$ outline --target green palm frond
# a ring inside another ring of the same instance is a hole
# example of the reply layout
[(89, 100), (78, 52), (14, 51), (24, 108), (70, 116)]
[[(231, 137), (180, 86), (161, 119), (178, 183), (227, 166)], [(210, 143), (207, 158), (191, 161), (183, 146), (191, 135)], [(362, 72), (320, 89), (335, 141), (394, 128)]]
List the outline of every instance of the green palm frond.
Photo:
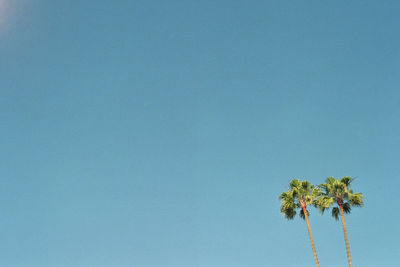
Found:
[(344, 213), (349, 214), (351, 211), (351, 205), (347, 202), (345, 203), (344, 203), (342, 207), (343, 207), (343, 209)]
[(311, 194), (314, 199), (318, 198), (319, 197), (323, 196), (323, 194), (322, 190), (318, 187), (313, 187)]
[(314, 206), (319, 209), (320, 213), (323, 214), (325, 210), (329, 209), (331, 205), (333, 205), (335, 203), (334, 199), (330, 197), (325, 195), (325, 196), (320, 197), (314, 202)]
[(337, 180), (333, 177), (328, 177), (326, 180), (326, 184), (331, 184)]
[(353, 180), (354, 182), (355, 178), (350, 177), (346, 176), (344, 178), (343, 176), (340, 180), (340, 182), (344, 183), (347, 187), (349, 187)]
[(328, 187), (327, 189), (328, 185), (329, 184), (324, 183), (317, 186), (320, 188), (322, 189), (320, 190), (326, 191), (324, 192), (328, 191)]
[[(299, 215), (302, 219), (305, 219), (305, 214), (303, 210), (300, 210)], [(309, 216), (310, 214), (308, 210), (306, 210), (307, 215)]]
[(280, 200), (285, 200), (293, 198), (292, 193), (291, 191), (287, 191), (289, 192), (285, 192), (281, 193), (279, 197), (277, 198)]
[(289, 185), (290, 189), (298, 188), (300, 186), (301, 182), (301, 181), (297, 179), (293, 179), (290, 183)]
[(292, 208), (281, 208), (281, 213), (283, 214), (286, 219), (290, 220), (294, 219), (294, 218), (296, 214), (296, 209)]
[(348, 199), (350, 203), (351, 206), (362, 207), (363, 205), (363, 195), (360, 193), (351, 193), (350, 195), (349, 193)]
[(334, 207), (333, 209), (332, 207), (332, 217), (336, 220), (340, 219), (339, 218), (339, 214), (340, 212), (338, 207)]
[(312, 186), (310, 182), (308, 181), (303, 181), (302, 180), (301, 185), (302, 190), (306, 191), (310, 191), (310, 190)]

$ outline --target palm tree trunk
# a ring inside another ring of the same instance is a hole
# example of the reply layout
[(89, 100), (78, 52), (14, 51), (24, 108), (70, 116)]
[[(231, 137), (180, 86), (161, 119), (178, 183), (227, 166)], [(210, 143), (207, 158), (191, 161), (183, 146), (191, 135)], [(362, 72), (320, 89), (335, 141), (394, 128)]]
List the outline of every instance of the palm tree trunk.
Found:
[(341, 219), (343, 227), (345, 241), (346, 247), (347, 255), (349, 266), (350, 267), (352, 267), (352, 262), (349, 243), (348, 237), (347, 230), (344, 213), (342, 205), (339, 205), (341, 217)]
[(317, 267), (320, 267), (315, 246), (312, 234), (308, 217), (308, 215), (307, 211), (305, 207), (302, 207), (302, 209), (304, 213), (306, 222), (309, 235), (314, 256), (314, 257), (316, 264)]

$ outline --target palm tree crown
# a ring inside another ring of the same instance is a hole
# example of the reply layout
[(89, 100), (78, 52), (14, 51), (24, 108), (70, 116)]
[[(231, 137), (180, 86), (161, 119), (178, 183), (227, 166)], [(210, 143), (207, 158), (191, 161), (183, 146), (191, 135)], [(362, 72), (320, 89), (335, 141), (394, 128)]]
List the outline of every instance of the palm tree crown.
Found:
[[(306, 208), (309, 205), (313, 205), (315, 200), (322, 195), (320, 188), (316, 187), (307, 181), (302, 181), (295, 179), (290, 182), (288, 191), (283, 193), (279, 196), (279, 200), (282, 200), (281, 207), (281, 213), (288, 219), (293, 219), (297, 213), (296, 209), (300, 209), (299, 216), (305, 220), (305, 214), (302, 208)], [(307, 215), (310, 213), (306, 210)]]
[[(359, 207), (363, 206), (363, 195), (360, 193), (354, 193), (353, 190), (349, 189), (351, 184), (355, 179), (347, 176), (340, 179), (336, 179), (332, 177), (327, 178), (325, 183), (320, 185), (324, 192), (324, 196), (315, 201), (315, 205), (320, 209), (321, 213), (325, 213), (323, 212), (330, 207), (335, 203), (343, 207), (344, 213), (349, 214), (352, 206)], [(340, 211), (338, 207), (334, 207), (332, 210), (332, 215), (335, 220), (339, 220)]]

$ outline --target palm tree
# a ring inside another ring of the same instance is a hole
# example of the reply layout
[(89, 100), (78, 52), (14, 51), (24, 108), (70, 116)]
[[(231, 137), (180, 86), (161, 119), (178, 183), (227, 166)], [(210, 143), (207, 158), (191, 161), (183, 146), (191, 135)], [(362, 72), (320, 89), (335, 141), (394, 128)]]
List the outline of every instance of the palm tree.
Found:
[(355, 193), (351, 190), (349, 188), (351, 184), (355, 179), (351, 177), (344, 177), (340, 179), (336, 179), (332, 177), (326, 178), (326, 183), (320, 185), (324, 192), (324, 196), (318, 199), (315, 203), (322, 213), (331, 206), (335, 203), (339, 206), (337, 207), (332, 207), (332, 215), (335, 220), (339, 220), (339, 214), (340, 214), (342, 223), (346, 247), (348, 262), (350, 267), (352, 267), (352, 262), (349, 243), (344, 213), (349, 214), (352, 206), (359, 207), (363, 206), (363, 195), (360, 193)]
[(320, 188), (313, 186), (310, 182), (306, 181), (302, 181), (295, 179), (290, 182), (288, 191), (281, 193), (278, 199), (282, 201), (281, 206), (281, 212), (286, 218), (290, 220), (294, 218), (296, 214), (296, 210), (300, 209), (299, 216), (305, 220), (307, 225), (308, 232), (316, 264), (317, 267), (320, 267), (319, 263), (312, 234), (308, 217), (309, 215), (307, 208), (308, 205), (313, 205), (315, 200), (322, 195)]

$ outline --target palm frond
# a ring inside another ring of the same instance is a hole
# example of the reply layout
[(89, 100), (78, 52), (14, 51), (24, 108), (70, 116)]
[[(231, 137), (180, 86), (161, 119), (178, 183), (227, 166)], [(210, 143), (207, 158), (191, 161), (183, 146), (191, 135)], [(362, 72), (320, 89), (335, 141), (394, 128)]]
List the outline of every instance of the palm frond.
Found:
[(332, 184), (337, 180), (333, 177), (330, 177), (326, 178), (326, 184)]
[(348, 187), (349, 187), (352, 182), (352, 180), (353, 182), (355, 178), (354, 178), (348, 176), (344, 176), (346, 177), (342, 177), (340, 180), (340, 182), (345, 184), (347, 188)]
[[(299, 216), (303, 219), (305, 219), (305, 214), (303, 210), (301, 209), (299, 213)], [(307, 216), (311, 215), (310, 214), (308, 210), (306, 210)]]
[(319, 197), (323, 196), (323, 192), (322, 192), (321, 188), (317, 187), (313, 187), (311, 194), (311, 196), (315, 199)]
[(319, 209), (320, 213), (323, 214), (325, 210), (329, 209), (331, 205), (335, 202), (333, 198), (325, 195), (315, 200), (314, 205), (315, 207)]
[(344, 203), (342, 207), (343, 207), (343, 209), (344, 213), (349, 214), (351, 211), (351, 207), (350, 203), (346, 202), (347, 203)]
[(339, 218), (339, 214), (340, 212), (338, 207), (334, 207), (332, 210), (332, 217), (336, 220), (340, 219)]
[(362, 193), (351, 193), (353, 194), (349, 194), (348, 199), (351, 206), (362, 207), (363, 205), (363, 197)]
[(306, 191), (309, 191), (310, 190), (312, 186), (310, 182), (308, 181), (302, 181), (301, 184), (301, 188)]
[(298, 188), (300, 186), (301, 182), (301, 181), (297, 179), (293, 179), (289, 184), (290, 189)]
[(292, 195), (290, 191), (286, 192), (284, 192), (279, 195), (278, 200), (284, 200), (288, 199), (292, 197)]
[(286, 219), (290, 220), (294, 219), (294, 218), (296, 214), (296, 210), (293, 208), (281, 208), (281, 212), (284, 216)]
[(325, 183), (318, 185), (319, 189), (320, 187), (321, 189), (322, 190), (326, 193), (327, 192), (328, 184), (326, 183)]

